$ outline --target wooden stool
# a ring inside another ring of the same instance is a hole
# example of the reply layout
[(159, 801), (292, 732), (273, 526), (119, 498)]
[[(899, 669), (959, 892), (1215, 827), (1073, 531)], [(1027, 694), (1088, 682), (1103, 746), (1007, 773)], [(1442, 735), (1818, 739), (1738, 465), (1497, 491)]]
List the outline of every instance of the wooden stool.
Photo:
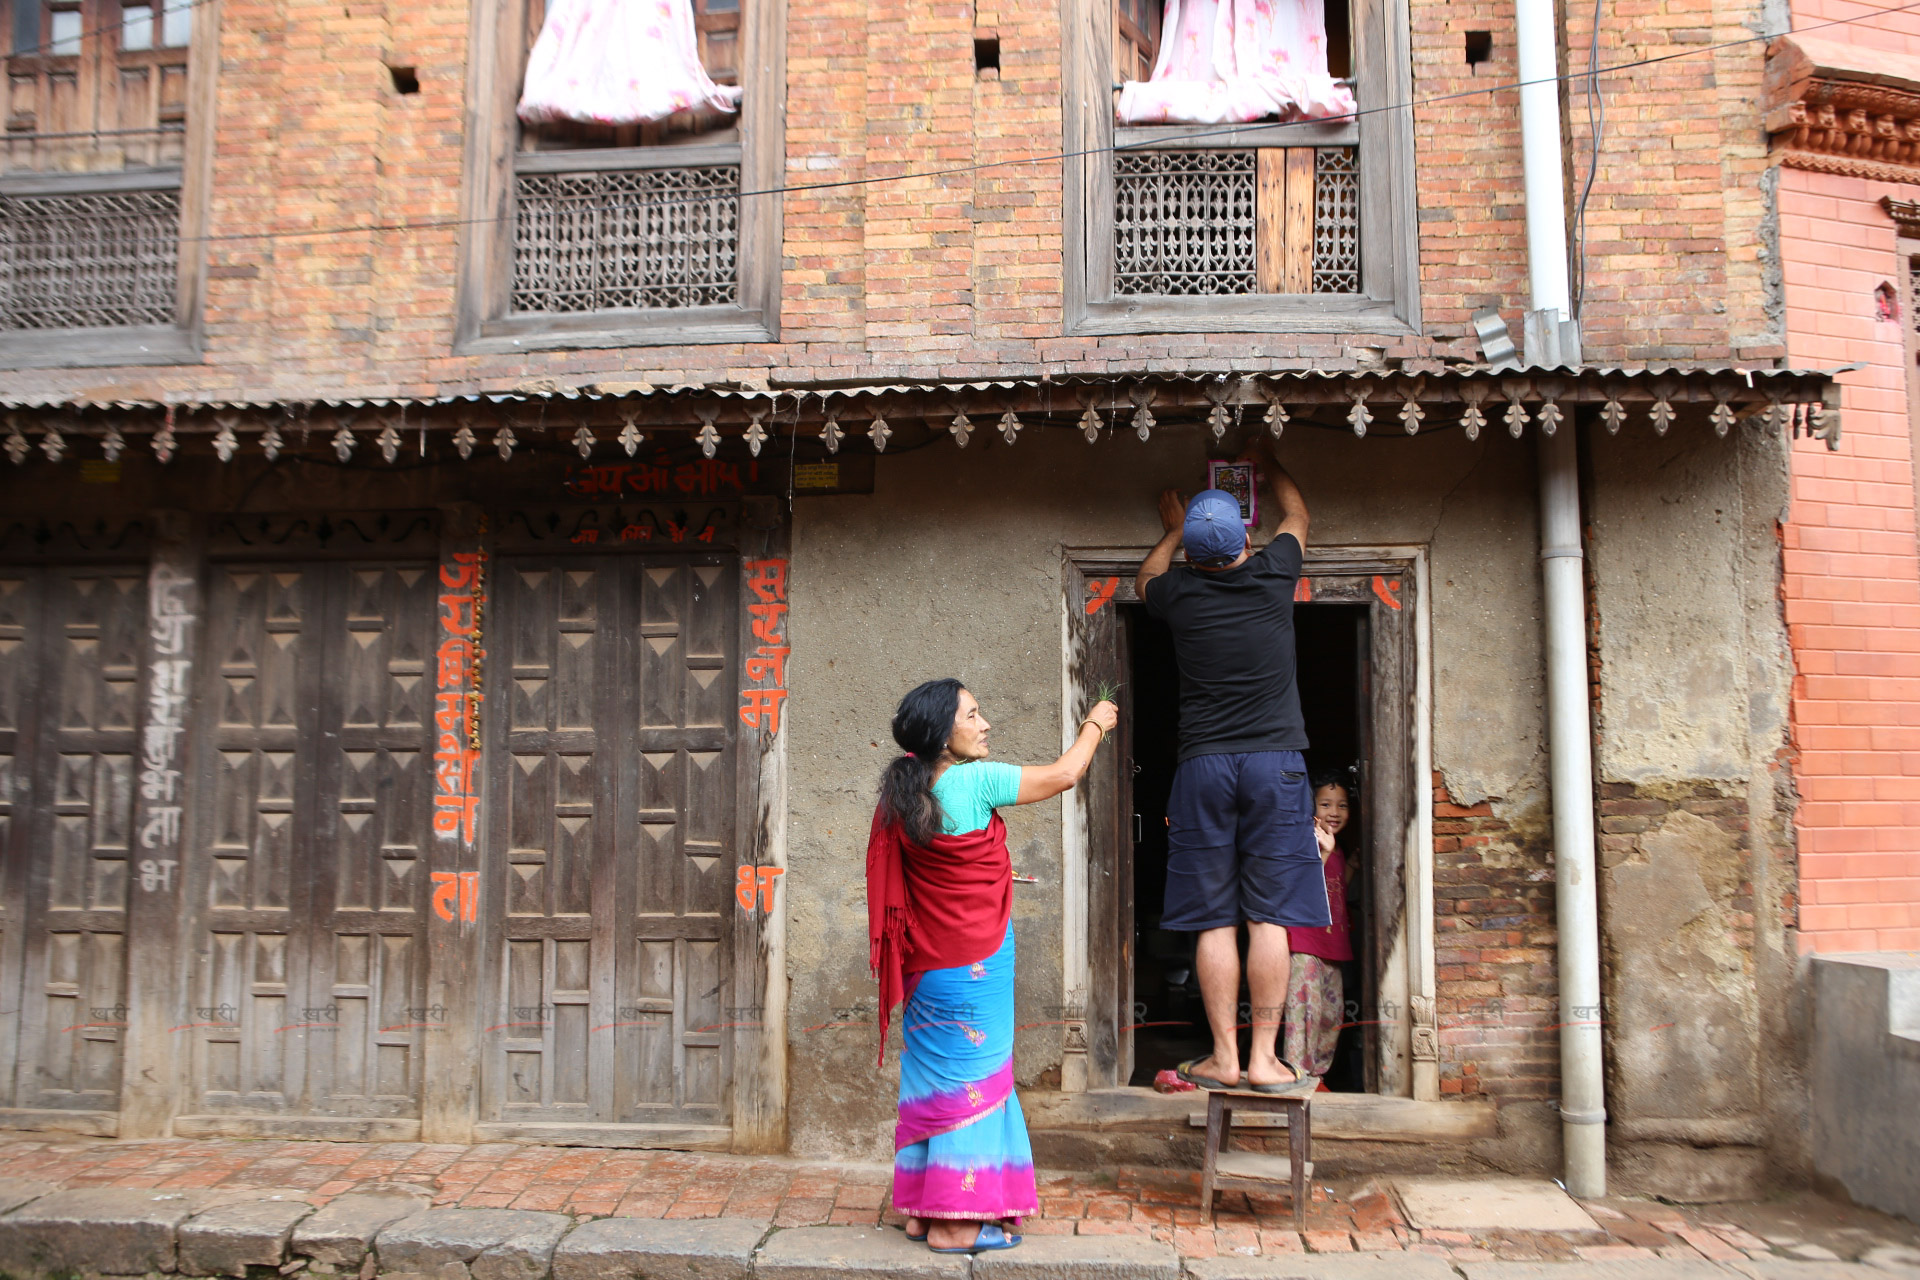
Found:
[[(1281, 1096), (1249, 1092), (1208, 1090), (1207, 1126), (1201, 1190), (1203, 1220), (1211, 1227), (1213, 1220), (1213, 1200), (1216, 1189), (1269, 1191), (1281, 1180), (1290, 1182), (1296, 1230), (1305, 1230), (1308, 1185), (1313, 1169), (1310, 1159), (1311, 1129), (1310, 1113), (1311, 1095)], [(1289, 1139), (1289, 1157), (1279, 1157), (1250, 1152), (1229, 1152), (1232, 1113), (1236, 1111), (1285, 1114)]]

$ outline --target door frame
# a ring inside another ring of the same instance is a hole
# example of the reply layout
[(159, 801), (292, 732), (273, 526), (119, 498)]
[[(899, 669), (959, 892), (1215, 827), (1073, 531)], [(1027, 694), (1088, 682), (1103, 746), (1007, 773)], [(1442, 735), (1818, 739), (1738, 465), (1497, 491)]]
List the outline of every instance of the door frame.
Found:
[[(1309, 547), (1302, 578), (1314, 599), (1370, 604), (1373, 688), (1366, 740), (1374, 744), (1362, 782), (1377, 926), (1373, 931), (1374, 990), (1362, 993), (1362, 1017), (1377, 1024), (1369, 1070), (1381, 1095), (1438, 1099), (1432, 870), (1431, 639), (1430, 578), (1424, 545), (1369, 545)], [(1128, 739), (1123, 731), (1119, 750), (1097, 756), (1085, 785), (1070, 793), (1063, 807), (1063, 990), (1068, 993), (1061, 1089), (1068, 1092), (1126, 1087), (1130, 1055), (1121, 1013), (1132, 975), (1131, 887), (1115, 872), (1131, 865), (1127, 847)], [(1142, 547), (1066, 548), (1063, 557), (1062, 632), (1062, 740), (1102, 680), (1124, 681), (1125, 639), (1115, 604), (1138, 603), (1133, 580), (1149, 549)], [(1383, 754), (1378, 744), (1400, 742), (1399, 750)]]

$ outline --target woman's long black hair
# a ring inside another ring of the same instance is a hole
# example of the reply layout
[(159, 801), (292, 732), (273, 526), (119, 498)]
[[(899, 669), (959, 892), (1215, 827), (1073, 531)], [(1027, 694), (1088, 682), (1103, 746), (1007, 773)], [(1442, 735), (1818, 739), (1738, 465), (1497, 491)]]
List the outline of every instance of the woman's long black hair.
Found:
[(892, 761), (882, 776), (879, 801), (890, 819), (900, 824), (909, 842), (926, 847), (941, 832), (943, 816), (932, 786), (934, 768), (953, 731), (962, 683), (957, 679), (947, 678), (928, 681), (911, 690), (902, 700), (892, 720), (891, 731), (896, 743), (909, 753)]

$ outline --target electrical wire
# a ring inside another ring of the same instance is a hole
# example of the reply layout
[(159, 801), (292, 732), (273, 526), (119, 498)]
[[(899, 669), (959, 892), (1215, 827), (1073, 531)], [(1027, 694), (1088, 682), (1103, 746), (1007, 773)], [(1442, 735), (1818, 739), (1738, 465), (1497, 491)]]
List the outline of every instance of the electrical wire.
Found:
[(1605, 121), (1605, 101), (1597, 87), (1598, 46), (1602, 0), (1593, 0), (1594, 9), (1586, 83), (1586, 100), (1591, 149), (1587, 175), (1578, 200), (1574, 220), (1575, 261), (1574, 266), (1574, 287), (1571, 300), (1573, 320), (1577, 323), (1581, 318), (1586, 278), (1586, 210), (1599, 165)]
[[(1181, 135), (1181, 141), (1200, 141), (1220, 135), (1242, 136), (1264, 130), (1298, 128), (1303, 124), (1339, 124), (1366, 116), (1431, 106), (1533, 86), (1613, 75), (1684, 58), (1716, 53), (1774, 39), (1920, 10), (1920, 0), (1845, 18), (1833, 19), (1769, 35), (1756, 35), (1595, 68), (1591, 60), (1586, 71), (1491, 85), (1368, 108), (1321, 120), (1252, 122)], [(771, 187), (737, 193), (739, 199), (804, 194), (900, 182), (930, 180), (1014, 167), (1125, 152), (1149, 147), (1150, 143), (1127, 143), (1079, 150), (1044, 153), (968, 165), (900, 174)], [(253, 242), (450, 229), (503, 222), (513, 216), (510, 212), (494, 217), (362, 223), (295, 230), (215, 233), (180, 238), (181, 243)], [(707, 203), (711, 195), (650, 200), (650, 207)], [(185, 8), (210, 4), (215, 0), (186, 0)], [(610, 207), (580, 201), (578, 208)], [(114, 29), (105, 26), (85, 35)]]

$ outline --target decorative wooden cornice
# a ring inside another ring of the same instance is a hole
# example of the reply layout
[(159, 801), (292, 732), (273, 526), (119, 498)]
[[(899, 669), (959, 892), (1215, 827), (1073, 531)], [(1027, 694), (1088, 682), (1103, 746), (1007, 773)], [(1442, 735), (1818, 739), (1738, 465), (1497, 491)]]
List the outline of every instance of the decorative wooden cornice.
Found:
[(1920, 184), (1920, 59), (1831, 40), (1797, 36), (1777, 38), (1769, 47), (1765, 81), (1766, 124), (1775, 158), (1784, 166), (1862, 178)]
[(1895, 223), (1899, 235), (1905, 238), (1920, 239), (1920, 201), (1899, 200), (1887, 195), (1881, 199), (1882, 206)]

